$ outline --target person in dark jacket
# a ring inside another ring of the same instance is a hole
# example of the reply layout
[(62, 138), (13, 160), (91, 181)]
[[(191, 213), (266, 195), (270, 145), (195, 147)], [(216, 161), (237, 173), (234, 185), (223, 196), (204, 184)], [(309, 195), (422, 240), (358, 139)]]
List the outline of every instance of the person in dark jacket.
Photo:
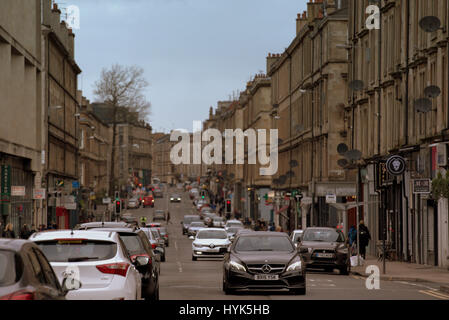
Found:
[(24, 224), (21, 229), (20, 232), (19, 237), (22, 239), (28, 239), (30, 235), (31, 235), (30, 230), (27, 225), (28, 224)]
[(8, 223), (5, 228), (3, 236), (4, 238), (8, 238), (15, 239), (16, 237), (15, 233), (13, 229), (13, 225), (10, 223)]
[(368, 246), (369, 242), (371, 239), (370, 233), (368, 228), (364, 225), (364, 221), (362, 220), (361, 220), (359, 225), (359, 229), (360, 249), (360, 253), (364, 260), (365, 258), (366, 260), (366, 247)]

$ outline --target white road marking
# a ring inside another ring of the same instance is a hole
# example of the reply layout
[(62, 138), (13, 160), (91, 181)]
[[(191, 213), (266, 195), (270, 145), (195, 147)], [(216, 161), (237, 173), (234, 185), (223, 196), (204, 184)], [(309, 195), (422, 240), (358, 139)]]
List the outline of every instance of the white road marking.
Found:
[(438, 292), (437, 291), (427, 290), (420, 290), (419, 292), (423, 294), (429, 295), (436, 298), (443, 300), (449, 300), (449, 296)]
[(181, 274), (183, 271), (181, 262), (178, 261), (177, 263), (178, 267), (178, 270)]
[(175, 246), (176, 252), (178, 250), (177, 241), (175, 241)]

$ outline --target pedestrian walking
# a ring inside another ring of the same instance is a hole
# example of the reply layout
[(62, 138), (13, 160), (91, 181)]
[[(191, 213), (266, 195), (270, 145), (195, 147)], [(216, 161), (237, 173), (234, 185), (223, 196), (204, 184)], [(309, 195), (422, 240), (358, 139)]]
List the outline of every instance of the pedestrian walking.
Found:
[(30, 230), (27, 225), (28, 224), (23, 224), (23, 225), (20, 231), (19, 236), (22, 239), (28, 239), (30, 236), (31, 235)]
[(171, 223), (170, 220), (170, 213), (168, 210), (167, 213), (166, 220), (167, 224)]
[(348, 233), (348, 240), (351, 252), (350, 250), (351, 257), (352, 256), (356, 255), (356, 249), (357, 235), (357, 231), (356, 226), (352, 225)]
[(15, 239), (16, 237), (15, 233), (13, 229), (13, 225), (12, 223), (8, 223), (5, 228), (3, 237), (6, 238), (8, 238)]
[(361, 220), (359, 226), (359, 232), (360, 246), (359, 251), (363, 259), (366, 259), (366, 248), (368, 245), (371, 238), (369, 230), (365, 225), (363, 220)]

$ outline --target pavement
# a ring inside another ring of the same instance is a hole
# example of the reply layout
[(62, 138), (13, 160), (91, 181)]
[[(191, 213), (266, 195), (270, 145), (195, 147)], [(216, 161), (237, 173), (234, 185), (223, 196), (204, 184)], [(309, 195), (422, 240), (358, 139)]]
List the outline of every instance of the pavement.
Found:
[[(273, 300), (426, 300), (444, 300), (449, 301), (449, 292), (443, 292), (438, 283), (426, 281), (418, 283), (411, 281), (422, 274), (430, 273), (428, 269), (415, 269), (416, 276), (397, 280), (381, 281), (378, 290), (367, 290), (365, 268), (353, 269), (353, 273), (349, 275), (340, 275), (337, 269), (332, 272), (325, 272), (321, 270), (307, 271), (307, 294), (303, 296), (293, 295), (287, 292), (257, 292), (239, 293), (235, 295), (225, 295), (222, 289), (223, 263), (221, 259), (201, 259), (197, 261), (192, 261), (191, 239), (182, 234), (181, 221), (184, 215), (193, 214), (197, 212), (187, 194), (183, 193), (182, 203), (170, 203), (168, 197), (171, 192), (164, 192), (164, 199), (156, 199), (155, 208), (126, 210), (137, 218), (144, 216), (151, 221), (155, 210), (162, 209), (169, 210), (171, 214), (171, 221), (168, 225), (170, 244), (166, 252), (166, 262), (161, 263), (160, 288), (160, 300), (193, 300), (197, 301), (214, 300), (243, 300), (250, 301)], [(387, 262), (387, 276), (400, 275), (400, 271), (395, 271), (393, 263)], [(447, 277), (443, 283), (449, 283), (448, 273), (440, 273), (441, 278)], [(429, 280), (439, 281), (440, 277)], [(373, 265), (378, 260), (372, 260)], [(371, 259), (366, 262), (371, 264)], [(173, 193), (178, 193), (173, 189)]]
[(352, 274), (364, 277), (368, 277), (369, 274), (366, 273), (366, 268), (373, 265), (377, 266), (381, 273), (380, 280), (387, 281), (403, 281), (419, 283), (431, 283), (439, 285), (441, 291), (449, 294), (449, 270), (432, 266), (409, 263), (405, 262), (387, 261), (386, 264), (386, 273), (383, 275), (383, 262), (374, 257), (368, 257), (363, 266), (353, 267), (351, 269)]

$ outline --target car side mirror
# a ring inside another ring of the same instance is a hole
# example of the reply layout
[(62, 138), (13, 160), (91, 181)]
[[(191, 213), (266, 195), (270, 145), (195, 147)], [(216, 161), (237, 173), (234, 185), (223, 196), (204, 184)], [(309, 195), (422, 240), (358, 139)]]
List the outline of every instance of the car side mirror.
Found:
[(74, 278), (70, 278), (65, 277), (62, 281), (61, 287), (62, 287), (63, 292), (64, 296), (68, 294), (68, 292), (80, 289), (82, 287), (82, 283), (78, 280)]
[(194, 240), (195, 238), (192, 236), (189, 237), (190, 240)]

